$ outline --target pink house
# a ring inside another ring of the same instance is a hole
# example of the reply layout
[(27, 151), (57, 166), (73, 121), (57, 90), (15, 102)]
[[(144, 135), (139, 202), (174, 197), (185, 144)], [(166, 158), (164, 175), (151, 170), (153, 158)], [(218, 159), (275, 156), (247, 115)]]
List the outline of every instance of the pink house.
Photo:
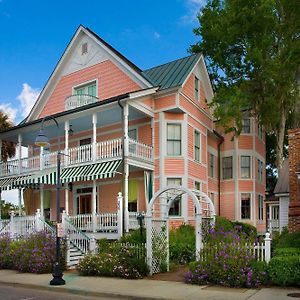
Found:
[[(19, 151), (21, 146), (28, 147), (28, 157), (0, 163), (0, 188), (18, 188), (23, 190), (25, 207), (28, 215), (34, 214), (39, 208), (44, 218), (55, 219), (55, 201), (56, 155), (58, 148), (56, 137), (59, 132), (61, 142), (62, 166), (61, 211), (65, 210), (71, 222), (79, 229), (104, 235), (118, 230), (118, 193), (122, 192), (124, 199), (125, 230), (135, 227), (137, 213), (145, 210), (152, 193), (168, 185), (181, 185), (190, 189), (201, 190), (209, 196), (215, 205), (217, 214), (231, 219), (254, 224), (260, 233), (266, 231), (265, 194), (265, 138), (263, 130), (250, 115), (245, 114), (242, 134), (237, 138), (218, 129), (207, 104), (212, 101), (213, 91), (202, 54), (193, 55), (142, 71), (88, 28), (80, 26), (74, 35), (42, 91), (30, 114), (21, 124), (0, 133), (0, 139), (17, 142)], [(195, 211), (192, 202), (179, 199), (169, 211), (173, 226), (187, 222)], [(54, 116), (60, 129), (50, 120), (44, 122), (45, 132), (51, 140), (50, 148), (41, 149), (33, 144), (45, 116)]]

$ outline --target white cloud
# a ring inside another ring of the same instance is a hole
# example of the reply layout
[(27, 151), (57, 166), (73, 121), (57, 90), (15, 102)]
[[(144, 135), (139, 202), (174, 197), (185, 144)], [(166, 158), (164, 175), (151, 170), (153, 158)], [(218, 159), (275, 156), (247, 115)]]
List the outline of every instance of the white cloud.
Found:
[(207, 1), (208, 0), (185, 0), (185, 4), (187, 8), (187, 13), (180, 18), (181, 22), (184, 24), (188, 24), (195, 23), (197, 20), (197, 16), (201, 8), (206, 5)]
[(7, 115), (12, 123), (14, 123), (16, 122), (16, 118), (18, 111), (18, 109), (13, 108), (11, 103), (3, 103), (5, 104), (0, 104), (0, 111), (1, 111)]
[(23, 118), (27, 117), (40, 93), (40, 90), (35, 88), (33, 88), (28, 84), (27, 83), (23, 83), (23, 88), (21, 92), (17, 97), (18, 100), (20, 101), (21, 107), (20, 111)]
[(159, 39), (161, 37), (160, 33), (156, 32), (154, 32), (154, 37), (155, 39)]

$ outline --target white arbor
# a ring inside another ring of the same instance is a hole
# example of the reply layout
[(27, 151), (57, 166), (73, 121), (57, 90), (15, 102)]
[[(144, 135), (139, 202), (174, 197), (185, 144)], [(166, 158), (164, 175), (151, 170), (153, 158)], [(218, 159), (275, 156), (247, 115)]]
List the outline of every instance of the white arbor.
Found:
[(195, 208), (195, 215), (189, 219), (195, 224), (196, 246), (196, 251), (195, 256), (198, 261), (202, 247), (202, 222), (204, 217), (210, 219), (210, 223), (213, 227), (215, 220), (215, 209), (212, 201), (206, 194), (200, 191), (191, 190), (181, 186), (167, 186), (155, 193), (148, 205), (146, 216), (145, 215), (147, 246), (147, 261), (151, 274), (159, 272), (163, 270), (169, 270), (169, 210), (176, 200), (187, 201), (190, 197)]

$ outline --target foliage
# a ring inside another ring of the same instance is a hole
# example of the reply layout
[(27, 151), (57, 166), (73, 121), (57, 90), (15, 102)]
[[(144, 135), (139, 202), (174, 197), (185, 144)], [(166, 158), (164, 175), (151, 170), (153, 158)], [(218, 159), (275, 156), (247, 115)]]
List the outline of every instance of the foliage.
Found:
[(275, 249), (280, 248), (300, 248), (300, 231), (291, 233), (285, 231), (276, 238), (274, 238), (272, 243)]
[(190, 50), (195, 53), (202, 52), (207, 59), (208, 67), (215, 86), (216, 92), (212, 105), (214, 109), (214, 115), (219, 121), (219, 125), (223, 127), (228, 131), (235, 131), (238, 135), (241, 131), (243, 114), (245, 110), (251, 110), (260, 122), (270, 133), (274, 133), (276, 138), (276, 167), (281, 167), (285, 131), (288, 119), (294, 120), (289, 126), (298, 125), (299, 121), (299, 91), (297, 87), (297, 76), (299, 76), (300, 52), (299, 34), (300, 30), (300, 6), (298, 1), (281, 0), (277, 1), (269, 0), (239, 0), (235, 1), (229, 0), (208, 0), (206, 5), (198, 15), (200, 26), (193, 31), (200, 38), (199, 42), (191, 46)]
[(241, 226), (240, 229), (240, 231), (244, 233), (244, 234), (250, 238), (250, 240), (255, 240), (255, 239), (257, 235), (257, 231), (256, 227), (250, 224), (245, 223), (236, 221), (234, 223), (233, 221), (234, 228)]
[(140, 229), (132, 230), (128, 233), (123, 236), (120, 241), (126, 243), (146, 243), (146, 230), (143, 226), (142, 231), (142, 236), (140, 233)]
[(224, 218), (226, 217), (216, 216), (215, 225), (215, 231), (221, 231), (219, 230), (228, 231), (232, 230), (234, 226), (232, 222), (226, 218)]
[[(55, 259), (56, 249), (56, 238), (46, 232), (40, 231), (42, 232), (35, 232), (27, 237), (21, 238), (17, 241), (10, 240), (7, 236), (0, 238), (0, 244), (1, 250), (5, 248), (5, 253), (1, 251), (2, 255), (0, 255), (0, 268), (4, 268), (15, 269), (21, 272), (40, 273), (51, 273)], [(66, 263), (65, 259), (66, 255), (66, 248), (65, 243), (62, 243), (61, 252), (61, 265), (64, 270)]]
[[(131, 279), (136, 278), (140, 278), (148, 274), (148, 268), (146, 263), (144, 259), (140, 259), (133, 250), (129, 246), (125, 246), (119, 243), (108, 243), (102, 242), (102, 245), (106, 245), (107, 248), (102, 247), (101, 251), (95, 255), (91, 254), (86, 255), (80, 262), (78, 266), (78, 270), (80, 275), (87, 276), (103, 276), (129, 278)], [(119, 245), (119, 247), (111, 246), (115, 244)], [(110, 249), (114, 250), (111, 252), (107, 251)]]
[[(1, 208), (0, 206), (1, 215), (1, 219), (8, 219), (10, 218), (10, 214), (13, 210), (15, 213), (19, 211), (19, 206), (11, 203), (10, 202), (6, 202), (3, 200), (1, 200), (0, 202)], [(21, 207), (22, 211), (24, 211), (24, 207)]]
[(300, 248), (276, 248), (274, 252), (274, 256), (279, 256), (283, 257), (292, 256), (300, 256)]
[[(10, 158), (14, 157), (16, 153), (15, 144), (11, 142), (7, 141), (3, 141), (2, 144), (2, 150), (1, 155), (2, 161), (7, 161), (8, 158)], [(8, 115), (7, 116), (4, 112), (0, 111), (0, 131), (6, 130), (7, 129), (13, 126), (13, 123), (9, 120)]]
[(181, 264), (185, 264), (195, 259), (195, 228), (190, 225), (182, 225), (176, 229), (172, 229), (169, 234), (169, 250), (170, 260)]
[(268, 267), (268, 271), (270, 278), (272, 282), (273, 283), (277, 285), (292, 285), (299, 286), (300, 284), (300, 256), (287, 256), (283, 257), (279, 256), (274, 256), (271, 260)]

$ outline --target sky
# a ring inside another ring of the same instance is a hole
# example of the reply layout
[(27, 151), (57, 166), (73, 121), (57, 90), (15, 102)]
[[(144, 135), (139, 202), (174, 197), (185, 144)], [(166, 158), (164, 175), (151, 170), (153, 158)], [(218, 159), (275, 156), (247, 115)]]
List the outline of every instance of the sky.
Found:
[[(70, 0), (26, 0), (0, 0), (0, 109), (10, 116), (15, 125), (26, 117), (67, 45), (80, 24), (91, 29), (141, 69), (145, 69), (183, 57), (188, 55), (187, 48), (199, 40), (192, 32), (198, 25), (197, 14), (200, 8), (205, 4), (206, 0), (118, 0), (111, 1), (89, 0), (84, 1)], [(3, 195), (17, 204), (17, 196), (13, 190)]]

